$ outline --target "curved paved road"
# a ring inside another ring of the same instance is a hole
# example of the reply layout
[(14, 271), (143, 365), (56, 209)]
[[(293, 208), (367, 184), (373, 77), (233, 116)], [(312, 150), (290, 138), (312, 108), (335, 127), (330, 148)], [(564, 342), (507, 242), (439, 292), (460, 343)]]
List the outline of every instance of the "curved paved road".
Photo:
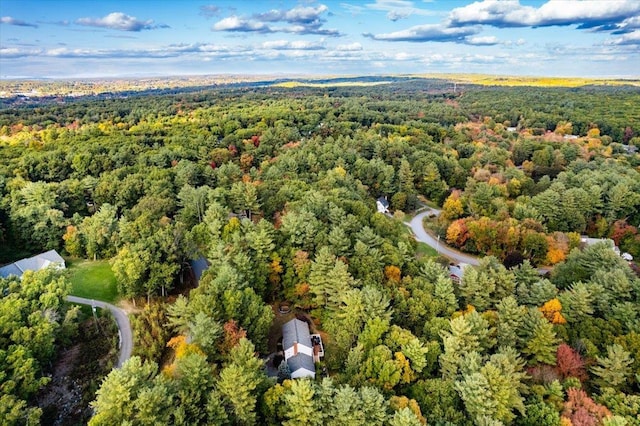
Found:
[(447, 246), (445, 242), (441, 240), (439, 241), (431, 235), (426, 232), (423, 225), (423, 218), (431, 214), (438, 215), (440, 214), (440, 210), (428, 208), (417, 215), (407, 224), (412, 230), (417, 240), (427, 244), (433, 248), (439, 253), (451, 259), (456, 263), (465, 263), (471, 265), (479, 265), (479, 258), (459, 252)]
[(116, 366), (117, 368), (121, 367), (123, 363), (131, 357), (133, 346), (132, 331), (128, 316), (123, 310), (111, 304), (101, 301), (83, 298), (69, 295), (65, 298), (69, 302), (107, 309), (113, 314), (119, 329), (120, 345), (120, 352), (118, 361)]
[[(425, 243), (432, 247), (439, 253), (451, 259), (456, 263), (463, 263), (471, 265), (479, 265), (481, 258), (466, 254), (451, 248), (442, 241), (439, 241), (431, 235), (426, 232), (423, 225), (423, 218), (431, 214), (438, 216), (441, 212), (440, 210), (427, 207), (425, 211), (418, 214), (408, 223), (405, 222), (412, 230), (417, 240)], [(538, 271), (540, 275), (544, 275), (553, 269), (550, 267), (538, 267)]]

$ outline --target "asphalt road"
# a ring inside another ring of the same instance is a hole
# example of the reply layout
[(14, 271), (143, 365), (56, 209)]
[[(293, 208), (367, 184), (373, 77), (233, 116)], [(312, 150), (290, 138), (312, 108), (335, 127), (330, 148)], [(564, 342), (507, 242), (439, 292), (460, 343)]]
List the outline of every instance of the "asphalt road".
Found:
[(101, 301), (72, 296), (67, 296), (66, 300), (70, 302), (80, 304), (107, 309), (113, 314), (119, 329), (120, 341), (120, 352), (116, 368), (121, 367), (123, 363), (131, 357), (133, 346), (132, 331), (128, 316), (123, 310), (111, 304)]
[(471, 265), (479, 265), (479, 258), (459, 252), (446, 245), (445, 241), (439, 240), (426, 232), (423, 225), (423, 218), (431, 214), (438, 215), (440, 214), (440, 210), (428, 208), (417, 215), (408, 223), (418, 241), (425, 243), (435, 249), (439, 253), (449, 258), (456, 263), (465, 263)]
[[(440, 210), (426, 207), (426, 210), (417, 215), (408, 223), (406, 223), (412, 230), (417, 240), (427, 244), (433, 248), (439, 253), (449, 258), (455, 263), (463, 263), (471, 265), (479, 265), (480, 258), (460, 252), (448, 246), (441, 240), (439, 241), (431, 235), (426, 232), (423, 225), (423, 218), (431, 214), (438, 216), (441, 212)], [(550, 267), (538, 267), (538, 274), (543, 275), (548, 273), (553, 269)]]

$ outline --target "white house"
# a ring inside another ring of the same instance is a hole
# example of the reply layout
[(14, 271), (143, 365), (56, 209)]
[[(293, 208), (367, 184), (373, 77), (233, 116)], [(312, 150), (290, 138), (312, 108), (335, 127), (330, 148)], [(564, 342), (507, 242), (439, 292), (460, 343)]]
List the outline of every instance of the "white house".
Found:
[(389, 209), (388, 211), (390, 205), (386, 197), (381, 197), (376, 200), (377, 211), (384, 214), (389, 212)]
[(460, 263), (458, 264), (451, 264), (449, 265), (449, 269), (450, 277), (454, 283), (459, 284), (460, 284), (464, 274), (464, 269), (469, 265), (465, 263)]
[(581, 236), (581, 242), (584, 247), (591, 246), (600, 243), (605, 243), (610, 246), (613, 251), (618, 255), (621, 255), (620, 250), (615, 244), (614, 240), (607, 238), (590, 238), (585, 236)]
[(6, 265), (0, 268), (0, 277), (7, 278), (13, 275), (21, 278), (24, 272), (28, 270), (36, 271), (50, 267), (58, 269), (65, 269), (66, 267), (64, 259), (54, 250), (52, 250), (39, 254), (32, 257), (19, 260), (11, 264)]
[(314, 347), (312, 342), (308, 324), (297, 319), (293, 319), (283, 325), (283, 343), (284, 357), (290, 369), (292, 379), (306, 377), (315, 378)]

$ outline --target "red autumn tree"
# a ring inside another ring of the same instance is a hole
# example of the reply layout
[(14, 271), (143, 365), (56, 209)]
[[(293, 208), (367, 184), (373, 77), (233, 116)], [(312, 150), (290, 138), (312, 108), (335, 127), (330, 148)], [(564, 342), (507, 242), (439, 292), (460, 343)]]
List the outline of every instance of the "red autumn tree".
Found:
[(223, 326), (224, 338), (221, 344), (221, 351), (225, 354), (229, 352), (233, 347), (235, 347), (242, 338), (246, 338), (246, 330), (239, 327), (235, 320), (228, 320)]
[(577, 351), (576, 351), (568, 345), (562, 342), (557, 349), (557, 358), (556, 367), (563, 379), (569, 377), (576, 377), (582, 382), (587, 379), (587, 376), (584, 361)]

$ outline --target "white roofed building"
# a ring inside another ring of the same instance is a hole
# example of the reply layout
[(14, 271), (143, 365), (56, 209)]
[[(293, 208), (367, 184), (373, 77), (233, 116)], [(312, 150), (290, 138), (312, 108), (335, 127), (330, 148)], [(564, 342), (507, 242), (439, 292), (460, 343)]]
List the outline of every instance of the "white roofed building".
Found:
[(283, 325), (283, 343), (284, 357), (290, 369), (292, 379), (306, 377), (315, 378), (314, 347), (312, 342), (308, 324), (305, 322), (297, 319), (293, 319)]
[(52, 250), (27, 258), (19, 260), (11, 264), (6, 265), (0, 268), (0, 278), (7, 278), (11, 276), (16, 276), (20, 279), (24, 272), (29, 270), (36, 271), (50, 267), (58, 269), (66, 269), (65, 261), (55, 250)]

